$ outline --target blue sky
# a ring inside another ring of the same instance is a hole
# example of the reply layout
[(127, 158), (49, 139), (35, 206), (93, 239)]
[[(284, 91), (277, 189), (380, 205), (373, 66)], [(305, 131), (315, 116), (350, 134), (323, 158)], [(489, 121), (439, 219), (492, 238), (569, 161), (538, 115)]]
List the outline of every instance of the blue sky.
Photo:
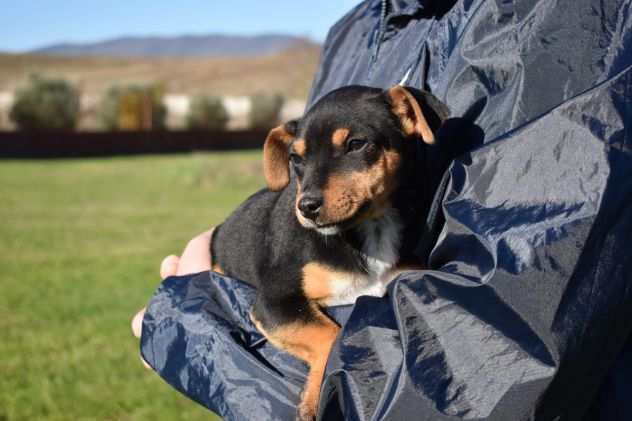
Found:
[(358, 0), (294, 0), (233, 0), (229, 1), (211, 0), (2, 0), (0, 15), (0, 51), (18, 52), (53, 43), (95, 41), (123, 35), (171, 35), (216, 33), (249, 35), (273, 32), (307, 36), (318, 41), (323, 41), (329, 27), (339, 18), (360, 1)]

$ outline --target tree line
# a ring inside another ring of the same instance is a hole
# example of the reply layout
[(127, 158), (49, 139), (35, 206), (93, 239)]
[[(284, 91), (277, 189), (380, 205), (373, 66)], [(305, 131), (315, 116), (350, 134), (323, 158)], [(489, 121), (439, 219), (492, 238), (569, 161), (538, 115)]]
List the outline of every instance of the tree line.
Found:
[[(36, 130), (47, 131), (71, 131), (77, 129), (81, 110), (81, 96), (79, 90), (70, 83), (64, 80), (32, 75), (26, 85), (16, 91), (14, 102), (9, 113), (9, 118), (19, 130), (30, 131)], [(167, 129), (168, 110), (164, 103), (165, 89), (161, 83), (142, 85), (120, 85), (111, 87), (103, 96), (98, 107), (98, 118), (100, 126), (106, 131), (161, 130)], [(225, 130), (230, 118), (221, 98), (213, 95), (196, 95), (191, 100), (186, 120), (186, 128), (194, 130)], [(278, 124), (285, 99), (281, 94), (258, 93), (250, 97), (251, 108), (248, 117), (248, 126), (253, 129), (267, 129)]]

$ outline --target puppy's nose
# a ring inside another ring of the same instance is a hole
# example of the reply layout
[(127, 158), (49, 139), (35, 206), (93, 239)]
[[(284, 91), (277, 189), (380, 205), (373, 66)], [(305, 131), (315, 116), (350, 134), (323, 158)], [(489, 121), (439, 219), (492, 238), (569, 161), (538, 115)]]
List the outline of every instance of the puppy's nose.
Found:
[(311, 196), (304, 195), (300, 200), (298, 204), (299, 209), (304, 217), (308, 219), (314, 220), (318, 217), (323, 201), (322, 197), (309, 195)]

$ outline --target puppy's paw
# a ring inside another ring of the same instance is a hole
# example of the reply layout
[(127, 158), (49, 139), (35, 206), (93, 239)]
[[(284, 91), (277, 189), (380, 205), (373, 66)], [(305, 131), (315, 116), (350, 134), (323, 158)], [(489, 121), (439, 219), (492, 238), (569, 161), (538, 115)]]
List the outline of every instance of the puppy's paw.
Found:
[(297, 408), (297, 412), (296, 421), (316, 421), (316, 409), (313, 405), (309, 405), (305, 402), (301, 402)]
[(316, 417), (317, 407), (317, 401), (316, 401), (308, 396), (306, 396), (306, 392), (304, 389), (301, 393), (300, 398), (301, 400), (297, 408), (297, 412), (296, 421), (315, 421)]

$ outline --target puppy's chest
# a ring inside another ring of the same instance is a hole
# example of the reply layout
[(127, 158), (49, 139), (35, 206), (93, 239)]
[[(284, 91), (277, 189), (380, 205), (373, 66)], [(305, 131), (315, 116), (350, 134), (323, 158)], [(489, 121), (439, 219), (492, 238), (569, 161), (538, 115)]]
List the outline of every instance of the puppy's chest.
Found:
[(354, 254), (358, 269), (351, 272), (332, 272), (328, 280), (330, 292), (327, 297), (318, 301), (323, 305), (330, 306), (335, 305), (352, 304), (361, 295), (381, 296), (385, 294), (387, 285), (390, 280), (389, 274), (398, 262), (399, 258), (399, 248), (401, 243), (402, 227), (399, 217), (394, 210), (390, 210), (382, 218), (365, 222), (358, 228), (359, 248)]

